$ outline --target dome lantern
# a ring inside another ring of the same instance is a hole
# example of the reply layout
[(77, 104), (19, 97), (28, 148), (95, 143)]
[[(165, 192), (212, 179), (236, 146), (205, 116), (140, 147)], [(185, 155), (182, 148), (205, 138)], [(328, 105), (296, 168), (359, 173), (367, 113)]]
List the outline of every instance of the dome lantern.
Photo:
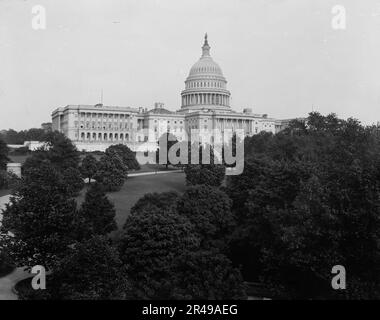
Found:
[(204, 43), (202, 47), (202, 57), (209, 56), (210, 56), (210, 48), (211, 48), (208, 43), (208, 37), (206, 32), (204, 39)]

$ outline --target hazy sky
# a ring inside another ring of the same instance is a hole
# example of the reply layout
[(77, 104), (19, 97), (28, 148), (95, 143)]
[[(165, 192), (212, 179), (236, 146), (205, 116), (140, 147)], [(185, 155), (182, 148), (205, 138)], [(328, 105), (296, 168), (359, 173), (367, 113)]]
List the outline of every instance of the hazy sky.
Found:
[[(251, 106), (256, 113), (266, 113), (275, 118), (286, 118), (304, 116), (314, 108), (322, 113), (334, 112), (344, 118), (353, 116), (368, 124), (380, 120), (380, 0), (199, 0), (0, 0), (0, 129), (21, 129), (40, 126), (42, 122), (51, 121), (50, 114), (55, 108), (71, 104), (95, 104), (99, 102), (102, 87), (104, 92), (104, 104), (151, 108), (156, 101), (164, 102), (169, 110), (180, 109), (180, 92), (191, 67), (200, 57), (204, 33), (208, 31), (212, 57), (222, 68), (232, 95), (232, 108), (238, 111)], [(345, 6), (347, 18), (346, 30), (333, 30), (331, 23), (333, 18), (332, 7), (337, 4)], [(35, 4), (46, 7), (46, 30), (32, 29), (32, 8)]]

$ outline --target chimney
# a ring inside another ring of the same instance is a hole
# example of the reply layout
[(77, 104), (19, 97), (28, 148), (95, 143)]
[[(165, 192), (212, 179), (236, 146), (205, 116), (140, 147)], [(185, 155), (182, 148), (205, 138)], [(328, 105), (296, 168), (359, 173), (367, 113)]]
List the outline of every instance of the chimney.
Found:
[(155, 109), (159, 109), (164, 108), (165, 104), (164, 106), (164, 103), (160, 102), (155, 102), (154, 107)]

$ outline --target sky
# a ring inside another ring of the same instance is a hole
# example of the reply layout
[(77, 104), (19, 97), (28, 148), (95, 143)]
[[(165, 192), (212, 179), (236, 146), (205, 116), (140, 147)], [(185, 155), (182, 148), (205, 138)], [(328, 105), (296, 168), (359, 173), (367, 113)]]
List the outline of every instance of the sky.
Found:
[[(232, 95), (231, 108), (238, 112), (245, 108), (252, 108), (255, 113), (265, 113), (274, 118), (283, 119), (305, 116), (313, 110), (325, 114), (333, 112), (343, 118), (354, 117), (366, 124), (376, 123), (380, 118), (380, 0), (187, 0), (0, 0), (0, 130), (12, 128), (17, 130), (40, 127), (41, 123), (50, 121), (53, 109), (71, 104), (96, 104), (100, 102), (102, 89), (104, 105), (152, 108), (155, 102), (164, 102), (167, 109), (175, 111), (180, 108), (180, 93), (191, 66), (200, 58), (204, 35), (207, 31), (212, 56), (222, 69)], [(36, 4), (46, 8), (46, 28), (35, 30), (31, 24), (36, 14), (31, 10)], [(331, 10), (336, 5), (344, 6), (347, 24), (344, 29), (333, 28), (332, 22), (337, 13)]]

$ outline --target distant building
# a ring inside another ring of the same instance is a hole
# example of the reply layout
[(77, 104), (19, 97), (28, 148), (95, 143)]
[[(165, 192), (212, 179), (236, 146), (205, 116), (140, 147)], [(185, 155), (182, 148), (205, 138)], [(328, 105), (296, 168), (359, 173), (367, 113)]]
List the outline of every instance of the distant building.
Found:
[(242, 113), (231, 110), (230, 101), (231, 94), (227, 88), (227, 81), (220, 67), (212, 58), (210, 54), (210, 48), (206, 34), (202, 48), (202, 54), (199, 60), (193, 65), (185, 82), (185, 88), (181, 93), (181, 108), (175, 112), (167, 110), (163, 103), (156, 103), (153, 109), (127, 107), (96, 105), (69, 105), (65, 107), (56, 109), (52, 114), (52, 129), (62, 132), (75, 143), (79, 150), (103, 150), (112, 144), (122, 143), (128, 145), (132, 150), (136, 150), (156, 148), (156, 142), (163, 133), (168, 131), (176, 136), (179, 141), (185, 139), (192, 129), (202, 129), (207, 130), (218, 129), (222, 132), (226, 129), (242, 129), (248, 137), (263, 131), (276, 133), (276, 121), (265, 114), (254, 114), (251, 108), (245, 108)]
[(275, 122), (275, 133), (277, 133), (289, 127), (291, 121), (297, 120), (303, 122), (307, 121), (306, 120), (306, 118), (291, 118), (293, 119), (289, 119), (277, 120)]
[(52, 123), (50, 122), (46, 123), (42, 123), (41, 125), (41, 129), (42, 129), (46, 132), (48, 132), (52, 131)]

